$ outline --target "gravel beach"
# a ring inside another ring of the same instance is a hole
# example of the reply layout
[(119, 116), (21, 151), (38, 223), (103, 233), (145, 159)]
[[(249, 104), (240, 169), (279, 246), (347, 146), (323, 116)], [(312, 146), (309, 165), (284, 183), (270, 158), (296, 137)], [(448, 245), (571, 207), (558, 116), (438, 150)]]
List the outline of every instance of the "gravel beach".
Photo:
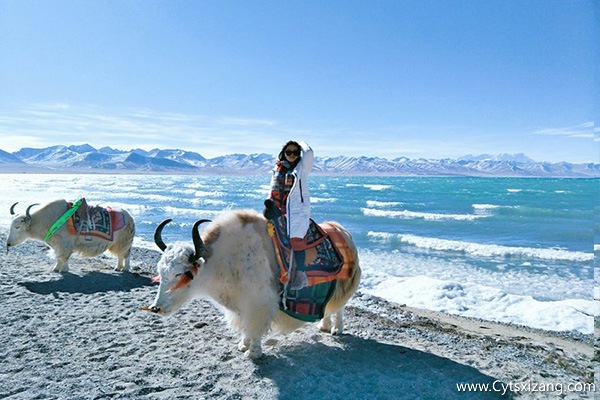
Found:
[[(225, 324), (218, 309), (208, 300), (194, 300), (174, 315), (165, 319), (138, 310), (139, 306), (150, 304), (158, 288), (151, 280), (160, 254), (156, 251), (134, 247), (132, 254), (132, 272), (121, 273), (111, 270), (115, 260), (109, 254), (91, 258), (71, 257), (70, 273), (54, 273), (52, 253), (42, 242), (29, 241), (0, 255), (0, 340), (0, 398), (19, 399), (99, 399), (108, 398), (147, 399), (432, 399), (474, 398), (593, 398), (594, 370), (598, 364), (598, 355), (594, 356), (594, 337), (574, 333), (554, 333), (465, 318), (398, 305), (358, 292), (347, 307), (344, 334), (335, 337), (319, 331), (313, 323), (285, 336), (271, 334), (263, 339), (264, 356), (257, 360), (246, 359), (236, 348), (238, 338)], [(488, 384), (488, 391), (460, 392), (459, 384)], [(7, 229), (1, 228), (0, 243), (6, 243)]]

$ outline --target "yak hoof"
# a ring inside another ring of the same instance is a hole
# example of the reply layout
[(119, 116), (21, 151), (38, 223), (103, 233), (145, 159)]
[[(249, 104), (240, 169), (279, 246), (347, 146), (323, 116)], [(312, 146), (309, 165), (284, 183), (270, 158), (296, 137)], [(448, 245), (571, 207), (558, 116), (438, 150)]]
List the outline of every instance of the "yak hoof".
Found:
[(329, 317), (325, 317), (319, 322), (318, 327), (320, 331), (329, 333), (332, 331), (331, 326), (331, 321)]
[(249, 349), (250, 345), (250, 340), (246, 338), (244, 339), (242, 339), (238, 344), (238, 350), (242, 352), (246, 352)]
[(262, 355), (262, 349), (259, 347), (252, 347), (243, 353), (245, 354), (244, 355), (249, 358), (252, 359), (256, 359), (261, 357)]
[(62, 266), (56, 265), (53, 269), (54, 272), (68, 272), (69, 270), (68, 266)]
[(255, 359), (261, 357), (262, 353), (262, 350), (260, 345), (253, 344), (251, 340), (247, 338), (240, 340), (238, 346), (238, 350), (244, 353), (245, 356), (251, 359)]

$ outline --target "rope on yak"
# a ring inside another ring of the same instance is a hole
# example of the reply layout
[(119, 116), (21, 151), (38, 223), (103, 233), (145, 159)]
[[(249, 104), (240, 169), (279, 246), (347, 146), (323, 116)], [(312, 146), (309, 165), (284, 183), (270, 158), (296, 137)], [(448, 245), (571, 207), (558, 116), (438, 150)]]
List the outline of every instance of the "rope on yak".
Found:
[(82, 199), (80, 199), (75, 202), (72, 205), (63, 215), (58, 218), (56, 222), (52, 225), (45, 236), (44, 241), (47, 242), (52, 235), (61, 227), (65, 224), (72, 215), (77, 211), (79, 207), (82, 203)]

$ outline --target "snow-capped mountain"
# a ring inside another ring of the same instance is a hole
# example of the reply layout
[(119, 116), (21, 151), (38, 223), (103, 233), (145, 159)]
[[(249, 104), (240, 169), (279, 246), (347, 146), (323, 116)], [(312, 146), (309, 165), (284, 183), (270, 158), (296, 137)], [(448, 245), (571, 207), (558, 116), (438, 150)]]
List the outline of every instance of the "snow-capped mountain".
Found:
[[(0, 172), (9, 172), (18, 167), (35, 167), (39, 170), (58, 170), (73, 169), (79, 172), (102, 172), (117, 171), (146, 172), (247, 174), (268, 172), (274, 165), (274, 156), (267, 154), (234, 154), (208, 159), (197, 153), (180, 149), (155, 149), (148, 151), (140, 149), (133, 149), (128, 151), (118, 150), (107, 147), (96, 149), (88, 144), (68, 146), (54, 146), (42, 149), (24, 148), (11, 154), (0, 150)], [(335, 157), (315, 157), (313, 171), (317, 174), (377, 175), (464, 176), (600, 177), (600, 164), (589, 163), (583, 164), (537, 162), (521, 153), (520, 154), (478, 155), (468, 155), (455, 159), (411, 159), (402, 157), (391, 160), (385, 158), (360, 156), (356, 157), (339, 156)]]
[(0, 150), (0, 165), (5, 164), (23, 164), (25, 163), (12, 154), (2, 150)]
[(459, 158), (458, 161), (501, 161), (523, 163), (533, 163), (537, 162), (522, 153), (512, 154), (502, 153), (497, 155), (484, 154), (476, 156), (469, 154), (465, 156)]

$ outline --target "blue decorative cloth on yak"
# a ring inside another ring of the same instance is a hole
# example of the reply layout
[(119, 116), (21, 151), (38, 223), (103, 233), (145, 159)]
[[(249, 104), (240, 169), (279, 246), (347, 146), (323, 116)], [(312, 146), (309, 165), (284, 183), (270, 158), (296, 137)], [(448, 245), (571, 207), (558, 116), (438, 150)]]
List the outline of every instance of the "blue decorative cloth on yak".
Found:
[(282, 215), (274, 220), (269, 220), (269, 234), (273, 240), (276, 255), (280, 268), (280, 280), (283, 286), (280, 305), (280, 309), (289, 315), (300, 320), (312, 322), (323, 318), (326, 306), (336, 288), (336, 280), (350, 279), (354, 264), (347, 245), (336, 225), (325, 223), (319, 226), (312, 219), (306, 236), (307, 242), (304, 265), (298, 265), (295, 274), (305, 274), (309, 285), (299, 289), (293, 289), (293, 285), (288, 285), (289, 280), (290, 258), (292, 251), (286, 232), (286, 217)]

